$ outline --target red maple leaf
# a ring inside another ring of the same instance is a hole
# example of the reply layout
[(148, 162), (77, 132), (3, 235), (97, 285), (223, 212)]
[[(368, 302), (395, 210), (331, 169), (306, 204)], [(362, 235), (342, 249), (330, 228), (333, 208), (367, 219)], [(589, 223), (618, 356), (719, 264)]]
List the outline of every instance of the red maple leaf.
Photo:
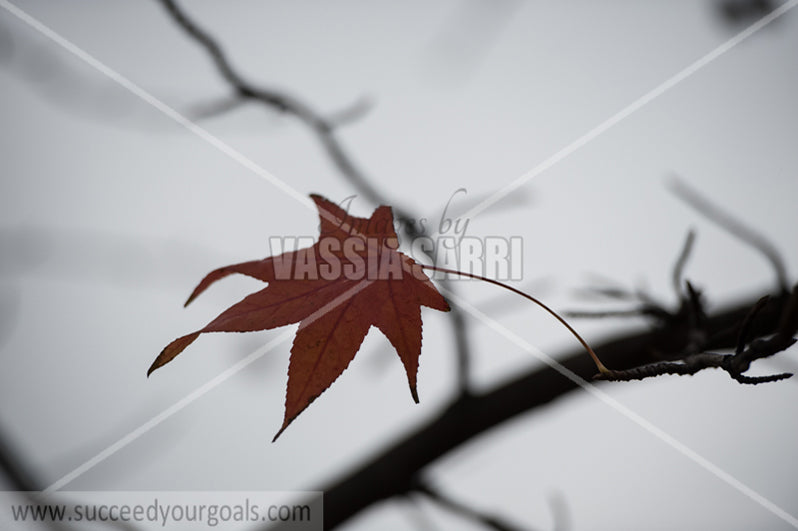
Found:
[(173, 359), (204, 332), (243, 332), (269, 329), (300, 322), (291, 350), (284, 420), (275, 440), (306, 407), (335, 381), (351, 362), (371, 326), (379, 328), (395, 348), (406, 370), (412, 397), (418, 403), (416, 380), (422, 337), (421, 305), (448, 312), (449, 306), (417, 263), (397, 250), (398, 242), (390, 206), (380, 206), (368, 219), (349, 216), (346, 211), (320, 196), (312, 195), (320, 215), (320, 239), (313, 246), (272, 257), (223, 267), (208, 274), (195, 289), (187, 301), (186, 306), (215, 281), (234, 273), (244, 274), (268, 283), (267, 287), (246, 297), (226, 310), (204, 328), (175, 340), (165, 347), (149, 368), (148, 375)]

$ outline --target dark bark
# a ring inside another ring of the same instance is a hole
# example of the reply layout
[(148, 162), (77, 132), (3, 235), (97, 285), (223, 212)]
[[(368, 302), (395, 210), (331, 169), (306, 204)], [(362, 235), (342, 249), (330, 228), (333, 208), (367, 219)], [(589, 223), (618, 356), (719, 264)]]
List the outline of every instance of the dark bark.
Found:
[[(491, 391), (457, 399), (441, 411), (439, 415), (359, 464), (355, 469), (333, 482), (315, 489), (324, 491), (324, 529), (333, 529), (373, 504), (413, 491), (421, 472), (429, 465), (456, 448), (506, 421), (532, 411), (578, 388), (577, 384), (550, 367), (536, 368), (498, 386)], [(687, 319), (656, 330), (621, 337), (607, 341), (594, 349), (607, 366), (620, 370), (667, 359), (679, 359), (684, 348), (689, 344), (691, 327)], [(756, 297), (706, 317), (705, 328), (711, 338), (706, 346), (712, 349), (734, 349), (737, 343), (739, 328), (757, 301)], [(758, 314), (756, 322), (750, 323), (752, 336), (760, 337), (773, 332), (778, 326), (788, 299), (787, 293), (774, 296)], [(596, 373), (596, 367), (583, 349), (576, 349), (558, 357), (562, 365), (584, 379), (591, 380)], [(617, 383), (595, 382), (600, 385), (641, 385), (637, 383)], [(730, 379), (728, 385), (739, 385)]]

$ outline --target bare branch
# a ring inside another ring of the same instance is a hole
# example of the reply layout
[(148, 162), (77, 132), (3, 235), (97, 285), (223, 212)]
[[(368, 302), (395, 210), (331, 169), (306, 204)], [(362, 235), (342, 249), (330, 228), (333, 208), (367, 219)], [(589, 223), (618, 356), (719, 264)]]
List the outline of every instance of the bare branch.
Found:
[(793, 290), (786, 308), (784, 312), (778, 329), (780, 334), (788, 337), (792, 337), (798, 333), (798, 284), (793, 289)]
[[(534, 370), (485, 393), (472, 394), (467, 391), (468, 347), (462, 314), (453, 310), (452, 318), (460, 359), (461, 393), (437, 416), (408, 434), (377, 455), (364, 461), (359, 468), (325, 488), (324, 529), (331, 529), (373, 503), (419, 490), (416, 479), (424, 468), (463, 443), (503, 422), (577, 388), (576, 384), (548, 367)], [(752, 361), (785, 349), (795, 341), (783, 332), (798, 327), (798, 303), (781, 293), (746, 321), (750, 307), (736, 308), (711, 316), (704, 315), (700, 294), (689, 282), (685, 282), (686, 289), (679, 312), (662, 311), (662, 326), (648, 333), (612, 341), (596, 349), (605, 362), (621, 369), (610, 374), (621, 375), (625, 370), (644, 372), (656, 367), (680, 374), (692, 374), (703, 368), (721, 368), (742, 384), (779, 380), (787, 375), (752, 377), (744, 375)], [(310, 128), (339, 172), (371, 203), (390, 204), (360, 169), (335, 135), (335, 128), (341, 121), (326, 118), (299, 99), (279, 91), (262, 89), (251, 85), (234, 69), (218, 44), (208, 33), (192, 22), (173, 0), (159, 0), (187, 34), (207, 51), (222, 76), (242, 99), (254, 100), (294, 116)], [(773, 265), (782, 291), (787, 284), (786, 268), (771, 244), (682, 186), (676, 192), (708, 217), (762, 252)], [(559, 358), (567, 369), (587, 379), (596, 371), (592, 361), (580, 350)], [(705, 350), (738, 347), (741, 336), (759, 338), (774, 331), (779, 320), (786, 324), (771, 338), (754, 340), (734, 355), (714, 354)], [(412, 221), (416, 218), (395, 207), (396, 216), (411, 238), (421, 235)], [(674, 268), (674, 281), (680, 291), (682, 271), (692, 244), (689, 240)], [(427, 489), (438, 503), (459, 505)], [(636, 299), (646, 304), (651, 301), (638, 294)], [(693, 352), (690, 356), (676, 361), (684, 352)], [(727, 333), (730, 329), (738, 332), (735, 337)]]
[(464, 517), (479, 523), (487, 529), (498, 531), (521, 531), (521, 528), (513, 525), (501, 518), (497, 516), (486, 514), (475, 509), (444, 494), (438, 490), (423, 482), (419, 482), (414, 488), (415, 491), (423, 494), (431, 500), (444, 507)]
[[(221, 75), (232, 87), (239, 98), (254, 100), (280, 111), (293, 115), (311, 128), (338, 170), (371, 202), (377, 204), (387, 204), (382, 194), (378, 192), (358, 168), (334, 135), (334, 121), (325, 118), (306, 103), (288, 94), (273, 89), (254, 86), (235, 70), (221, 47), (211, 35), (192, 20), (174, 0), (158, 0), (177, 24), (208, 53)], [(410, 218), (403, 213), (394, 209), (399, 218)]]
[[(378, 454), (366, 459), (338, 480), (317, 489), (325, 492), (324, 529), (332, 529), (373, 504), (412, 491), (417, 474), (426, 467), (462, 444), (508, 420), (542, 406), (571, 391), (578, 389), (577, 385), (552, 368), (545, 367), (532, 370), (483, 393), (457, 399), (435, 416), (394, 442)], [(686, 324), (683, 319), (662, 328), (609, 341), (595, 348), (602, 360), (610, 366), (624, 368), (654, 362), (664, 353), (682, 352), (688, 341)], [(735, 349), (737, 337), (724, 333), (743, 321), (756, 301), (752, 302), (716, 313), (706, 318), (707, 349)], [(752, 335), (760, 337), (774, 332), (789, 301), (785, 295), (777, 294), (760, 312), (752, 327)], [(595, 366), (590, 358), (579, 348), (557, 357), (565, 368), (589, 380), (595, 373)]]
[(358, 121), (371, 111), (374, 106), (374, 102), (372, 98), (364, 96), (354, 102), (349, 106), (336, 112), (328, 117), (328, 122), (334, 129)]
[[(363, 103), (341, 116), (326, 118), (302, 101), (285, 93), (252, 85), (234, 69), (221, 47), (210, 34), (194, 22), (174, 0), (158, 0), (177, 24), (208, 53), (222, 76), (234, 89), (239, 98), (254, 100), (294, 116), (303, 122), (312, 130), (339, 172), (372, 204), (392, 204), (394, 213), (410, 240), (422, 235), (413, 221), (417, 218), (387, 199), (372, 183), (358, 167), (335, 135), (335, 126), (351, 121), (355, 116), (362, 115), (368, 107)], [(455, 341), (455, 351), (457, 356), (458, 392), (463, 395), (470, 393), (470, 361), (471, 357), (464, 317), (459, 309), (452, 305), (450, 320)], [(441, 282), (447, 290), (453, 291), (453, 287), (448, 280), (442, 278)], [(434, 250), (431, 262), (436, 263)]]
[(675, 292), (679, 298), (682, 298), (682, 281), (683, 271), (690, 254), (692, 250), (695, 239), (695, 230), (689, 230), (681, 251), (674, 265), (672, 276), (673, 287)]
[(564, 316), (575, 318), (588, 318), (599, 319), (604, 318), (627, 317), (645, 316), (660, 319), (670, 318), (671, 314), (665, 310), (657, 306), (652, 306), (644, 305), (636, 308), (617, 310), (598, 311), (586, 310), (576, 310), (563, 312)]
[(202, 120), (212, 118), (229, 112), (243, 105), (246, 101), (239, 96), (228, 96), (230, 97), (220, 98), (201, 104), (194, 106), (194, 109), (188, 114), (195, 120)]
[[(43, 484), (36, 473), (28, 467), (20, 452), (18, 452), (7, 436), (5, 431), (0, 426), (0, 470), (15, 490), (20, 492), (30, 504), (52, 504), (54, 500), (52, 496), (43, 497), (41, 492)], [(48, 528), (57, 531), (74, 531), (78, 525), (53, 519), (40, 522), (43, 528)], [(128, 522), (118, 521), (105, 522), (109, 527), (119, 529), (123, 531), (135, 531), (137, 527)]]
[[(593, 378), (599, 380), (621, 381), (640, 380), (646, 378), (668, 374), (691, 375), (708, 368), (719, 368), (725, 370), (733, 379), (743, 384), (758, 384), (778, 381), (792, 377), (791, 372), (764, 376), (748, 376), (744, 374), (755, 360), (772, 356), (792, 346), (797, 341), (785, 332), (791, 328), (780, 326), (775, 335), (768, 339), (756, 339), (747, 344), (752, 334), (754, 318), (763, 311), (770, 297), (766, 296), (759, 299), (745, 316), (740, 323), (735, 355), (706, 352), (700, 352), (687, 355), (678, 360), (646, 364), (626, 370), (613, 371), (598, 374)], [(793, 311), (793, 306), (798, 298), (798, 285), (784, 307), (783, 316)], [(690, 352), (689, 342), (686, 351)], [(786, 322), (782, 316), (781, 322)]]
[(434, 524), (426, 513), (422, 509), (417, 496), (413, 496), (408, 494), (402, 499), (407, 501), (412, 510), (411, 516), (413, 516), (413, 528), (417, 531), (440, 531), (440, 528)]
[(753, 319), (763, 308), (769, 299), (767, 295), (759, 299), (746, 316), (741, 325), (735, 354), (740, 355), (744, 350), (746, 345), (751, 338), (750, 336)]
[(561, 493), (555, 492), (549, 498), (549, 500), (552, 512), (552, 517), (554, 524), (553, 531), (567, 531), (571, 529), (571, 520), (569, 508), (564, 497)]
[(8, 437), (5, 430), (0, 427), (0, 469), (11, 484), (16, 490), (23, 491), (36, 491), (40, 489), (41, 482), (33, 471), (25, 468), (25, 462)]
[(699, 293), (687, 280), (684, 291), (682, 287), (682, 276), (684, 267), (694, 244), (695, 236), (694, 231), (690, 230), (680, 253), (674, 265), (672, 276), (674, 289), (681, 304), (677, 311), (670, 311), (646, 293), (639, 290), (633, 291), (618, 287), (596, 287), (588, 288), (589, 292), (595, 293), (610, 298), (621, 300), (636, 300), (641, 303), (636, 307), (617, 310), (580, 310), (563, 312), (567, 316), (577, 318), (633, 317), (638, 316), (650, 317), (662, 325), (666, 325), (680, 313), (693, 317), (693, 327), (697, 328), (703, 312)]
[(780, 291), (786, 292), (789, 284), (785, 265), (783, 259), (777, 249), (764, 235), (745, 225), (730, 214), (700, 195), (698, 191), (688, 185), (682, 180), (674, 176), (669, 183), (671, 190), (680, 198), (710, 220), (714, 222), (731, 234), (760, 252), (770, 263), (775, 273)]

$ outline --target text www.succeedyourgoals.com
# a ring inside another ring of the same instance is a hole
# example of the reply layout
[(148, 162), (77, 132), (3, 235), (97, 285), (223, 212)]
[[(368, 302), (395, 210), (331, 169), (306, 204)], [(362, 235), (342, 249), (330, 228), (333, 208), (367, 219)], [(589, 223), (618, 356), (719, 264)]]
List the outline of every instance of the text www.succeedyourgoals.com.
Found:
[(309, 504), (263, 504), (261, 500), (256, 500), (246, 497), (235, 503), (222, 503), (166, 502), (154, 496), (148, 503), (97, 503), (54, 503), (32, 500), (27, 503), (6, 503), (12, 524), (19, 524), (21, 530), (25, 524), (54, 522), (75, 523), (139, 523), (148, 528), (154, 526), (171, 529), (176, 525), (189, 525), (193, 528), (229, 528), (233, 526), (237, 528), (246, 523), (262, 523), (293, 522), (302, 523), (321, 522), (320, 507)]

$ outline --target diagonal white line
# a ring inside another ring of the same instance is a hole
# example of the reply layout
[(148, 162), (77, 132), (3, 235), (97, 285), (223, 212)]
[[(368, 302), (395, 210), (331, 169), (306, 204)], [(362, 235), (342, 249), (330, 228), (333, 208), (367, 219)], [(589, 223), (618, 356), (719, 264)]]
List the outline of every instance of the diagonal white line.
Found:
[(26, 24), (67, 51), (86, 63), (165, 115), (239, 164), (254, 173), (279, 189), (307, 208), (316, 211), (313, 203), (306, 195), (301, 193), (216, 136), (198, 125), (115, 70), (109, 67), (23, 10), (6, 0), (0, 0), (0, 6)]
[(266, 344), (239, 361), (218, 375), (184, 397), (160, 413), (127, 434), (43, 490), (45, 494), (55, 492), (63, 487), (130, 444), (204, 395), (258, 359), (289, 338), (294, 330), (287, 330)]
[(466, 301), (447, 290), (441, 289), (449, 300), (506, 338), (570, 380), (599, 400), (603, 402), (681, 454), (792, 526), (798, 529), (798, 519), (715, 464), (610, 396), (595, 385), (587, 381), (532, 345), (521, 337), (488, 316)]
[[(199, 126), (148, 92), (86, 52), (7, 0), (0, 0), (0, 6), (37, 31), (120, 85), (232, 159), (264, 179), (311, 210), (315, 207), (311, 200), (214, 135)], [(613, 126), (714, 60), (798, 4), (798, 0), (790, 0), (739, 34), (684, 69), (650, 91), (478, 205), (465, 214), (467, 218), (477, 215), (500, 199), (591, 141)], [(450, 293), (450, 298), (494, 329), (563, 374), (574, 382), (710, 472), (798, 529), (798, 520), (711, 462), (610, 397), (605, 393), (575, 374), (469, 304)], [(293, 332), (287, 331), (226, 370), (167, 409), (131, 432), (44, 490), (48, 493), (59, 489), (134, 441), (202, 396), (259, 358), (287, 338)]]
[[(294, 331), (289, 329), (239, 361), (181, 399), (165, 410), (144, 423), (121, 438), (43, 490), (45, 494), (59, 490), (63, 487), (130, 444), (207, 393), (227, 380), (260, 358), (293, 335)], [(307, 326), (323, 316), (370, 285), (374, 281), (365, 279), (361, 281), (304, 319), (300, 326)]]
[(529, 181), (552, 167), (592, 141), (623, 120), (631, 115), (714, 61), (764, 27), (783, 15), (798, 4), (798, 0), (789, 0), (736, 35), (672, 76), (552, 155), (524, 174), (508, 184), (466, 212), (462, 217), (468, 219), (475, 217), (491, 206)]
[[(270, 183), (309, 209), (316, 211), (313, 201), (287, 184), (241, 153), (119, 73), (106, 65), (29, 14), (6, 0), (0, 0), (0, 6), (23, 22), (118, 84), (217, 149), (241, 165)], [(46, 488), (43, 492), (48, 493), (61, 488), (134, 441), (258, 359), (288, 337), (292, 332), (288, 331), (251, 354), (137, 428)], [(333, 302), (335, 306), (345, 299), (353, 296), (367, 285), (361, 282)], [(308, 317), (305, 321), (317, 319), (332, 308), (328, 304), (323, 312), (319, 311)], [(333, 222), (339, 221), (320, 210), (320, 215), (331, 218)]]

